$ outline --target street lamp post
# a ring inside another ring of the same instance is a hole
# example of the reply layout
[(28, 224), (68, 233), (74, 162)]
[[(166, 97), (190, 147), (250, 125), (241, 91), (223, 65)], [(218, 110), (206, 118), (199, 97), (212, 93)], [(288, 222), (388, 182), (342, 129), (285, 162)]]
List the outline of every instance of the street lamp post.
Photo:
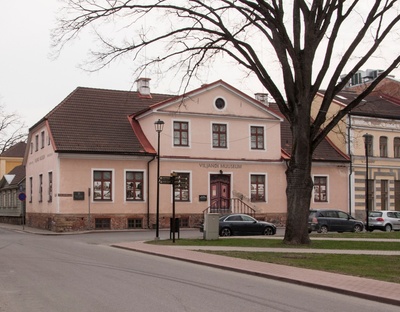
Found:
[(365, 184), (365, 200), (366, 218), (366, 229), (368, 232), (369, 228), (369, 148), (371, 136), (368, 133), (364, 135), (363, 134), (364, 139), (365, 151), (366, 167)]
[(155, 129), (158, 135), (158, 140), (157, 159), (157, 193), (156, 198), (157, 196), (156, 209), (156, 240), (160, 239), (159, 238), (159, 190), (160, 184), (159, 186), (160, 170), (160, 134), (162, 131), (164, 126), (164, 122), (162, 120), (158, 119), (159, 120), (154, 123)]

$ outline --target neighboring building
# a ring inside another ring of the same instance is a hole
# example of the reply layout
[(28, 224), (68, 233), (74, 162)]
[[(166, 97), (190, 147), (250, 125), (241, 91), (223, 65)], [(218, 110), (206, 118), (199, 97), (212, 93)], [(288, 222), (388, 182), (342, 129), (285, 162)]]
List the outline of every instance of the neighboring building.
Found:
[(23, 165), (19, 165), (14, 168), (6, 175), (0, 180), (0, 223), (19, 224), (24, 224), (25, 208), (25, 199), (24, 201), (25, 193), (25, 169)]
[[(200, 223), (206, 211), (218, 212), (243, 211), (278, 224), (284, 224), (286, 215), (286, 162), (290, 155), (290, 136), (282, 116), (268, 104), (262, 94), (257, 95), (258, 100), (250, 97), (222, 81), (216, 81), (180, 96), (150, 93), (149, 79), (138, 79), (138, 92), (94, 89), (79, 87), (29, 130), (28, 147), (25, 155), (27, 196), (26, 219), (28, 225), (58, 231), (69, 231), (91, 228), (121, 229), (154, 227), (156, 219), (157, 185), (157, 152), (160, 152), (160, 176), (168, 177), (174, 172), (188, 183), (176, 187), (173, 195), (171, 185), (159, 184), (160, 227), (169, 227), (173, 201), (182, 226), (193, 227)], [(329, 141), (324, 141), (316, 153), (313, 171), (315, 185), (312, 208), (337, 208), (348, 210), (349, 199), (342, 194), (348, 194), (348, 158), (337, 150)], [(155, 124), (159, 119), (165, 124), (160, 134), (155, 131)]]
[[(372, 81), (374, 81), (384, 70), (371, 69), (367, 69), (365, 72), (361, 70), (356, 73), (349, 82), (343, 91), (352, 91), (360, 93), (368, 87)], [(396, 98), (400, 98), (400, 81), (393, 76), (390, 75), (386, 77), (375, 87), (374, 92), (378, 91), (388, 96)]]
[[(400, 99), (389, 96), (381, 92), (374, 92), (366, 97), (364, 101), (347, 116), (343, 120), (328, 136), (334, 143), (339, 148), (351, 158), (352, 164), (350, 178), (350, 188), (351, 210), (357, 217), (365, 219), (367, 196), (369, 210), (400, 210)], [(338, 94), (333, 101), (329, 115), (333, 115), (357, 96), (357, 92), (346, 89)], [(317, 96), (314, 103), (312, 116), (315, 116), (323, 97), (323, 90)], [(366, 149), (368, 154), (368, 176), (366, 172)], [(366, 197), (366, 183), (367, 177), (369, 182), (368, 187), (369, 191)], [(369, 140), (365, 141), (366, 135)]]
[(21, 165), (23, 162), (26, 147), (26, 143), (24, 142), (19, 142), (0, 154), (0, 179), (6, 174), (10, 172), (11, 170), (17, 166)]

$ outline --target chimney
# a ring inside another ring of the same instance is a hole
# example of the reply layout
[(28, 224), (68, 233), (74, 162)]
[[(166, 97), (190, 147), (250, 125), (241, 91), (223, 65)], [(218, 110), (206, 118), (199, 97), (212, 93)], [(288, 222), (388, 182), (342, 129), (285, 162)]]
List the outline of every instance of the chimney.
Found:
[(264, 104), (264, 105), (269, 106), (268, 98), (268, 94), (266, 93), (256, 93), (255, 95), (255, 99), (259, 101)]
[(151, 97), (149, 83), (151, 79), (149, 78), (140, 78), (136, 80), (137, 84), (137, 91), (139, 94), (139, 96), (146, 97)]

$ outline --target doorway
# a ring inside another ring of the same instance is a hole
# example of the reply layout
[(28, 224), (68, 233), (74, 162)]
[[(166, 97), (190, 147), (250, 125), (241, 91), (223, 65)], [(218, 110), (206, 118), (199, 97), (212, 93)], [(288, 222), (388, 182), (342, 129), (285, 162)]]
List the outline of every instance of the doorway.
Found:
[(215, 213), (230, 213), (230, 190), (231, 176), (224, 174), (212, 174), (210, 177), (210, 212)]

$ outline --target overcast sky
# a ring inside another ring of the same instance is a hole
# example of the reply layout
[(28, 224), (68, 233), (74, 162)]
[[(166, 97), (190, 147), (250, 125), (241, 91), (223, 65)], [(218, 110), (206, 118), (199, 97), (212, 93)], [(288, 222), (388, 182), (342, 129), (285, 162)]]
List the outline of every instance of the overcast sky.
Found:
[[(90, 38), (83, 38), (64, 50), (60, 57), (54, 60), (49, 57), (51, 52), (50, 30), (55, 27), (56, 12), (61, 4), (55, 0), (20, 0), (16, 1), (2, 1), (2, 6), (0, 12), (0, 30), (1, 40), (0, 61), (0, 102), (8, 112), (17, 112), (25, 121), (28, 127), (32, 126), (59, 103), (78, 86), (125, 90), (135, 89), (133, 82), (132, 69), (128, 59), (115, 63), (110, 67), (95, 73), (87, 73), (77, 66), (86, 59), (86, 49), (90, 43)], [(266, 92), (256, 80), (242, 81), (243, 73), (238, 72), (234, 75), (231, 65), (227, 67), (213, 70), (208, 76), (208, 83), (221, 79), (251, 96), (258, 92)], [(159, 77), (151, 77), (151, 91), (155, 93), (172, 93), (174, 89), (170, 82), (164, 81), (160, 84)]]

